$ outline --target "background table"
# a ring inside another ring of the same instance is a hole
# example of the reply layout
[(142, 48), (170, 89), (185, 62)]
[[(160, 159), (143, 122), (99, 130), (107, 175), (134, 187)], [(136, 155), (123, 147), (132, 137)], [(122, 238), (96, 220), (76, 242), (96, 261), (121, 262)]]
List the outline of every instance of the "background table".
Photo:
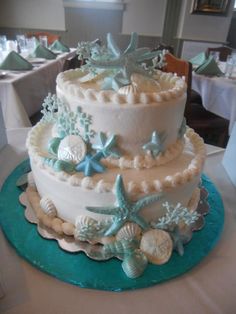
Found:
[[(212, 314), (234, 314), (236, 302), (235, 296), (236, 278), (235, 270), (236, 264), (236, 214), (235, 206), (236, 200), (236, 189), (231, 183), (221, 163), (224, 150), (219, 148), (207, 145), (208, 156), (205, 167), (205, 172), (213, 181), (222, 195), (225, 207), (225, 229), (217, 246), (201, 263), (185, 275), (159, 285), (144, 289), (124, 292), (108, 292), (84, 289), (61, 282), (56, 279), (41, 272), (17, 256), (2, 234), (0, 234), (0, 274), (6, 296), (0, 300), (0, 313), (15, 314), (39, 314), (43, 313), (52, 314), (72, 314), (77, 313), (90, 314), (94, 313), (99, 314), (117, 313), (121, 314), (141, 314), (145, 313), (150, 314), (174, 314), (197, 314), (201, 313)], [(23, 145), (28, 129), (8, 130), (10, 145), (0, 152), (0, 161), (1, 165), (0, 178), (1, 185), (9, 172), (27, 155)]]
[(8, 71), (7, 75), (4, 79), (0, 79), (0, 101), (2, 105), (3, 114), (6, 128), (14, 128), (27, 127), (31, 126), (29, 118), (30, 117), (40, 110), (43, 101), (49, 92), (55, 93), (57, 75), (63, 70), (65, 60), (75, 55), (77, 49), (73, 49), (68, 53), (61, 54), (54, 60), (47, 60), (42, 64), (35, 67), (31, 71), (19, 72)]
[[(209, 111), (214, 113), (230, 121), (229, 128), (229, 134), (231, 134), (232, 128), (236, 119), (236, 77), (231, 78), (233, 79), (228, 79), (224, 77), (211, 77), (197, 74), (193, 73), (192, 78), (192, 89), (199, 93), (201, 95), (202, 99), (203, 106)], [(221, 65), (222, 69), (225, 65)]]

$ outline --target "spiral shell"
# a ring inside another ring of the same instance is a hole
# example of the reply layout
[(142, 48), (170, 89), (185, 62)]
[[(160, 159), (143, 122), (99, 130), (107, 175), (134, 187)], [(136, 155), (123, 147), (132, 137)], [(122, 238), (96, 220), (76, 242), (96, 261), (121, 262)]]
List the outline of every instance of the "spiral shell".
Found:
[(49, 197), (45, 196), (40, 200), (40, 205), (43, 211), (47, 216), (52, 217), (56, 217), (57, 215), (57, 211), (53, 203)]
[(130, 278), (136, 278), (142, 275), (142, 274), (146, 267), (148, 263), (148, 261), (146, 257), (143, 253), (138, 250), (136, 250), (133, 254), (129, 255), (127, 255), (124, 259), (122, 263), (122, 268), (126, 275)]
[(93, 227), (97, 224), (97, 221), (91, 217), (82, 215), (78, 215), (80, 216), (77, 216), (75, 225), (76, 227), (76, 229), (80, 229), (82, 230), (87, 229)]
[(141, 229), (137, 224), (133, 223), (127, 223), (119, 230), (116, 236), (116, 239), (119, 240), (131, 240), (137, 238), (141, 235)]

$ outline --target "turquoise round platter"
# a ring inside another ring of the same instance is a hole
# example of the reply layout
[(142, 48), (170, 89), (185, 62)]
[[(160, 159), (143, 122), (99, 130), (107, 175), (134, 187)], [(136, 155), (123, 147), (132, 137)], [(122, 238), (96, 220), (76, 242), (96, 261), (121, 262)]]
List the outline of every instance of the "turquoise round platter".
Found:
[(4, 234), (11, 244), (16, 250), (18, 254), (40, 270), (65, 282), (73, 284), (82, 287), (101, 290), (118, 291), (137, 289), (151, 286), (171, 279), (185, 273), (198, 264), (213, 248), (217, 242), (223, 229), (224, 221), (224, 207), (219, 193), (208, 177), (202, 174), (202, 181), (204, 188), (209, 192), (208, 201), (210, 210), (207, 216), (205, 216), (205, 225), (202, 230), (194, 232), (192, 240), (185, 247), (185, 252), (183, 256), (179, 256), (175, 251), (170, 260), (165, 264), (160, 266), (149, 264), (141, 277), (134, 279), (127, 278), (123, 271), (119, 260), (114, 258), (107, 261), (97, 261), (90, 259), (82, 252), (72, 253), (64, 251), (60, 248), (55, 240), (48, 240), (41, 237), (37, 231), (36, 225), (29, 223), (24, 216), (24, 206), (19, 203), (19, 195), (23, 192), (16, 185), (17, 179), (23, 174), (29, 170), (29, 161), (25, 160), (12, 172), (5, 182), (0, 194), (0, 221)]

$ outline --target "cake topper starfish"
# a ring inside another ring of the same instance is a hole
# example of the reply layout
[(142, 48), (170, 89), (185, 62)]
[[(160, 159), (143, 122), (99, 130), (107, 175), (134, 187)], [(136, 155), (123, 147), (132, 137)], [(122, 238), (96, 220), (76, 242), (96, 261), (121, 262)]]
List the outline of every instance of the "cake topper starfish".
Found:
[(105, 79), (103, 89), (113, 89), (117, 90), (121, 87), (127, 85), (131, 83), (131, 75), (136, 72), (145, 76), (150, 76), (149, 71), (142, 66), (142, 62), (152, 59), (160, 54), (160, 51), (153, 51), (151, 52), (149, 48), (137, 48), (138, 42), (138, 37), (137, 33), (132, 33), (129, 45), (123, 52), (119, 49), (111, 34), (108, 32), (107, 37), (108, 48), (112, 54), (112, 58), (105, 60), (98, 60), (90, 59), (90, 63), (92, 67), (103, 69), (112, 70), (116, 73)]
[(157, 194), (145, 196), (134, 202), (130, 200), (125, 190), (123, 180), (121, 175), (118, 175), (116, 179), (115, 186), (116, 199), (116, 203), (114, 206), (102, 207), (86, 207), (87, 210), (95, 213), (109, 215), (114, 215), (113, 222), (109, 229), (105, 232), (105, 236), (109, 236), (114, 234), (127, 222), (133, 222), (137, 224), (143, 228), (143, 229), (147, 229), (149, 225), (139, 214), (139, 211), (149, 205), (161, 199), (161, 194)]
[(154, 158), (160, 154), (160, 153), (164, 151), (164, 149), (163, 145), (165, 140), (167, 136), (164, 131), (159, 133), (156, 131), (152, 132), (151, 141), (145, 144), (144, 144), (142, 148), (146, 151), (150, 151), (153, 158)]

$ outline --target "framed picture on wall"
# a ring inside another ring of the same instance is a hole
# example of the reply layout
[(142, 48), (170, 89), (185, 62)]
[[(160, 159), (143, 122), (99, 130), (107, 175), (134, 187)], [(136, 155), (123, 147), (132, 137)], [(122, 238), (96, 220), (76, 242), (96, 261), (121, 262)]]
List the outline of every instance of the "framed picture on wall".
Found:
[(193, 0), (192, 8), (191, 13), (194, 14), (214, 15), (226, 15), (230, 1), (231, 0)]

